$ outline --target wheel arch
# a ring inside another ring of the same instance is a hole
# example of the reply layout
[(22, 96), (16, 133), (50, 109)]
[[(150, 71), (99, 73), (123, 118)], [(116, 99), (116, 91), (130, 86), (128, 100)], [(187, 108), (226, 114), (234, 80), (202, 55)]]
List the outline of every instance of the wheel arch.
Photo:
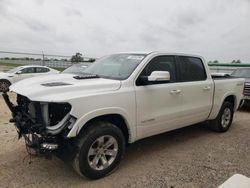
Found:
[(228, 96), (224, 99), (224, 100), (222, 104), (227, 101), (228, 102), (230, 102), (233, 106), (235, 108), (233, 108), (235, 112), (237, 109), (237, 99), (235, 95), (230, 95)]
[(71, 138), (72, 137), (76, 137), (82, 131), (86, 130), (90, 124), (90, 122), (97, 121), (107, 121), (115, 125), (119, 128), (120, 128), (124, 135), (128, 144), (134, 141), (135, 139), (135, 130), (136, 132), (135, 126), (133, 126), (127, 115), (128, 114), (120, 113), (119, 114), (119, 110), (114, 111), (105, 113), (106, 109), (105, 111), (102, 110), (98, 112), (95, 111), (85, 115), (78, 120), (77, 121), (67, 136), (67, 137)]
[(212, 120), (216, 118), (221, 108), (223, 103), (226, 101), (227, 101), (233, 104), (233, 108), (235, 112), (236, 111), (240, 101), (237, 101), (237, 98), (234, 93), (228, 92), (230, 93), (225, 94), (221, 99), (221, 100), (214, 101), (214, 105), (213, 106), (212, 111), (209, 116), (208, 120)]
[[(122, 132), (125, 138), (127, 144), (129, 141), (129, 130), (125, 119), (119, 114), (106, 114), (104, 115), (98, 116), (92, 119), (91, 119), (87, 122), (85, 124), (81, 129), (80, 132), (81, 132), (85, 130), (90, 126), (92, 122), (99, 121), (106, 121), (111, 123), (118, 127)], [(80, 134), (79, 132), (78, 134)]]

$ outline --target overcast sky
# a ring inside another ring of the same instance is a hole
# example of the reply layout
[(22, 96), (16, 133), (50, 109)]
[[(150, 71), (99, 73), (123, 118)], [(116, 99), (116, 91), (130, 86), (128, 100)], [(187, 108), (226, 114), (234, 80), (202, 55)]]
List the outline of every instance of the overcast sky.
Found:
[(172, 52), (180, 52), (198, 54), (203, 56), (209, 60), (217, 59), (224, 62), (232, 61), (232, 59), (241, 59), (242, 61), (250, 63), (250, 0), (141, 0), (0, 0), (0, 50), (20, 51), (29, 52), (42, 52), (53, 54), (71, 55), (76, 52), (80, 52), (87, 56), (99, 57), (106, 54), (124, 51), (151, 51), (162, 50)]

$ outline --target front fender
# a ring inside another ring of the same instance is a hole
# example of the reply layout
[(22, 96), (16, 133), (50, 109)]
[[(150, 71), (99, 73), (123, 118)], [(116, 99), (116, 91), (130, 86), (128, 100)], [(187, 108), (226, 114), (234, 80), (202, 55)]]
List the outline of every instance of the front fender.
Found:
[(120, 115), (124, 118), (129, 134), (129, 143), (135, 141), (136, 135), (136, 128), (134, 124), (131, 120), (126, 112), (126, 111), (121, 108), (115, 107), (109, 107), (111, 108), (107, 108), (99, 109), (95, 110), (88, 113), (87, 113), (77, 120), (70, 132), (68, 133), (67, 137), (69, 138), (76, 137), (87, 122), (93, 119), (104, 115), (115, 114)]

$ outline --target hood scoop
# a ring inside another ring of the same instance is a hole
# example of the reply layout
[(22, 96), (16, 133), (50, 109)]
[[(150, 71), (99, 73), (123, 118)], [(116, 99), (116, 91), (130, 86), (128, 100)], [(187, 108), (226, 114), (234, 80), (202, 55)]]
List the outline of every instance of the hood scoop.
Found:
[(40, 85), (47, 87), (51, 87), (62, 86), (73, 85), (68, 83), (62, 82), (52, 82), (50, 83), (45, 83)]

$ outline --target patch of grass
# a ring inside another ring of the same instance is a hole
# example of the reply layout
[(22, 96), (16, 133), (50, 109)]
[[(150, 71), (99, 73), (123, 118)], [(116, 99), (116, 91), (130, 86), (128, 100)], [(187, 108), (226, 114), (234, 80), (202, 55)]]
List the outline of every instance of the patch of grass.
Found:
[(15, 68), (13, 67), (22, 66), (19, 64), (14, 64), (10, 63), (0, 62), (0, 66), (10, 67)]

